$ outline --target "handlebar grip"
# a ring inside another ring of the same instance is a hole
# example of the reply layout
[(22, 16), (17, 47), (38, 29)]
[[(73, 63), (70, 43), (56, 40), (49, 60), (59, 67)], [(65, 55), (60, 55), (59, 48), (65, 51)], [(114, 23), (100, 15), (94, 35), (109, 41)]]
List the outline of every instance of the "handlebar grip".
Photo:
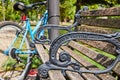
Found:
[(38, 5), (46, 5), (47, 1), (42, 1), (44, 2), (38, 2), (31, 4), (27, 5), (26, 8), (28, 9), (32, 9), (32, 8), (37, 6)]
[(41, 2), (33, 3), (32, 6), (33, 7), (37, 5), (46, 5), (47, 1), (45, 1)]

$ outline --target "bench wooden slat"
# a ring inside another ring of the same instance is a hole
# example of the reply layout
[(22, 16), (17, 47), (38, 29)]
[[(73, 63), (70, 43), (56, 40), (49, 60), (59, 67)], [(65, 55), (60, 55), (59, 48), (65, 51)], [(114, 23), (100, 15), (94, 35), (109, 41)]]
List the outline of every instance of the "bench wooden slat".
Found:
[[(104, 51), (109, 52), (111, 54), (117, 55), (116, 54), (114, 48), (115, 47), (113, 47), (108, 44), (109, 45), (103, 44), (102, 45), (102, 46), (105, 45), (107, 46), (101, 47), (101, 43), (100, 45), (99, 42), (94, 42), (92, 41), (88, 42), (90, 41), (85, 42), (87, 41), (83, 41), (81, 42), (87, 43), (87, 44), (100, 49)], [(119, 66), (120, 68), (120, 63), (118, 63), (115, 67), (114, 69), (113, 67), (113, 71), (118, 75), (120, 75), (120, 70)], [(94, 44), (93, 45), (93, 43), (94, 43)], [(95, 44), (97, 45), (94, 45)], [(108, 47), (109, 47), (109, 48), (108, 49)], [(110, 49), (110, 47), (111, 47), (111, 48)], [(104, 59), (103, 58), (103, 60), (104, 60)], [(107, 61), (106, 62), (107, 64)], [(109, 62), (110, 62), (110, 61), (109, 60)], [(104, 64), (105, 66), (105, 63)]]
[(89, 41), (81, 40), (80, 42), (84, 43), (98, 49), (109, 53), (113, 55), (116, 55), (115, 48), (113, 45), (105, 42), (93, 41)]
[[(36, 47), (41, 58), (43, 62), (44, 63), (49, 60), (49, 56), (42, 45), (40, 44), (36, 44)], [(66, 80), (62, 74), (61, 71), (55, 70), (57, 71), (53, 71), (51, 69), (48, 73), (51, 80)]]
[[(97, 80), (99, 80), (97, 77), (92, 74), (85, 74), (83, 73), (82, 75), (85, 79), (86, 80), (92, 79)], [(81, 76), (77, 73), (75, 73), (79, 75), (80, 76), (75, 76), (76, 78), (80, 80), (79, 77)], [(59, 52), (60, 54), (61, 50), (60, 48), (58, 52)], [(71, 77), (73, 78), (75, 77)], [(75, 79), (71, 79), (73, 80)], [(69, 74), (68, 73), (68, 75), (69, 75)], [(75, 74), (74, 73), (74, 75), (75, 75)]]
[(66, 73), (70, 80), (84, 80), (80, 75), (80, 74), (74, 72), (68, 71), (66, 71)]
[[(94, 51), (95, 50), (92, 50), (87, 47), (83, 45), (81, 45), (78, 43), (74, 41), (71, 41), (69, 45), (75, 49), (76, 49), (84, 54), (95, 61), (99, 63), (104, 65), (104, 66), (112, 63), (111, 62), (112, 59), (108, 58), (108, 57), (103, 55), (99, 53)], [(110, 63), (107, 62), (110, 61)], [(107, 60), (107, 61), (106, 62), (106, 60)]]
[[(62, 47), (62, 49), (69, 53), (69, 54), (79, 62), (82, 63), (80, 62), (84, 63), (84, 65), (90, 64), (82, 58), (79, 57), (79, 55), (75, 54), (72, 50), (67, 47)], [(84, 73), (82, 74), (85, 79), (95, 80), (99, 80), (100, 79), (95, 76), (96, 75), (90, 74), (86, 74)]]
[(83, 16), (96, 16), (94, 17), (99, 16), (119, 16), (120, 14), (120, 7), (111, 7), (113, 8), (109, 8), (96, 10), (82, 11), (80, 15)]
[[(120, 75), (120, 71), (119, 66), (120, 68), (120, 63), (118, 63), (115, 67), (114, 69), (113, 67), (113, 71), (118, 75)], [(114, 53), (116, 56), (115, 51), (112, 46), (111, 47), (111, 49), (110, 46), (110, 45), (104, 47), (107, 49), (104, 49), (104, 51), (107, 50), (107, 52), (114, 52), (112, 54)], [(95, 47), (100, 47), (98, 46), (100, 45), (97, 46), (96, 44), (96, 46), (91, 43), (93, 42), (88, 42), (86, 43)], [(111, 50), (108, 50), (108, 46), (109, 47)], [(107, 64), (106, 65), (109, 63), (106, 61)], [(100, 49), (101, 48), (99, 48), (99, 49)], [(109, 62), (110, 64), (110, 61)], [(104, 64), (105, 66), (105, 63)], [(113, 51), (113, 50), (114, 50), (114, 51)]]
[[(69, 52), (70, 55), (83, 65), (86, 66), (90, 66), (92, 65), (80, 56), (76, 54), (70, 49), (68, 47), (64, 47), (63, 49), (68, 52)], [(106, 74), (98, 74), (99, 77), (103, 80), (116, 80), (113, 76)], [(99, 78), (94, 79), (93, 77), (92, 80), (97, 80)], [(90, 74), (88, 75), (92, 75), (94, 74)]]
[[(73, 72), (67, 71), (67, 73), (66, 71), (67, 75), (70, 79), (71, 80), (83, 80), (83, 79), (80, 75), (80, 74)], [(91, 80), (91, 79), (95, 80), (99, 80), (97, 77), (92, 74), (83, 74), (85, 73), (82, 74), (85, 79), (86, 80)], [(61, 50), (60, 48), (58, 51), (59, 53), (63, 51)], [(50, 49), (48, 48), (50, 47), (46, 46), (47, 49)]]
[[(115, 48), (114, 46), (108, 43), (101, 42), (97, 41), (87, 41), (83, 40), (85, 41), (81, 40), (79, 41), (86, 44), (87, 44), (91, 46), (99, 49), (114, 55), (116, 55)], [(80, 30), (85, 31), (91, 32), (104, 33), (106, 34), (115, 33), (115, 30), (113, 29), (105, 28), (105, 29), (97, 26), (96, 28), (96, 26), (82, 25), (80, 28)], [(118, 63), (115, 67), (114, 69), (113, 67), (113, 71), (119, 76), (120, 76), (120, 67), (119, 69), (120, 63)], [(117, 28), (117, 30), (118, 30), (118, 29)]]
[[(114, 54), (116, 55), (115, 48), (112, 44), (106, 42), (96, 41), (84, 40), (80, 40), (80, 42), (87, 44), (93, 47), (97, 48), (101, 50), (109, 53)], [(113, 33), (116, 31), (112, 31), (112, 30), (108, 28), (103, 28), (94, 26), (90, 26), (84, 25), (80, 27), (81, 32), (82, 31), (91, 32), (99, 33), (108, 34)]]
[(100, 27), (113, 28), (120, 28), (120, 19), (82, 19), (81, 22), (83, 24), (91, 26), (96, 26), (96, 29), (98, 25)]
[(116, 63), (116, 65), (113, 69), (120, 77), (120, 63), (119, 61), (117, 65)]
[(41, 58), (41, 59), (43, 62), (44, 63), (49, 60), (49, 55), (45, 53), (47, 53), (41, 44), (37, 44), (35, 45)]
[[(102, 27), (96, 26), (91, 26), (82, 24), (79, 28), (80, 31), (91, 32), (99, 33), (108, 34), (115, 33), (115, 30), (111, 28)], [(118, 30), (117, 28), (116, 30)]]
[[(80, 74), (74, 72), (68, 71), (66, 71), (66, 73), (69, 79), (72, 80), (84, 80), (80, 75)], [(49, 50), (49, 46), (47, 45), (44, 46)], [(58, 53), (59, 51), (59, 53), (64, 50), (59, 49)]]
[[(96, 52), (87, 48), (88, 48), (77, 43), (77, 42), (72, 42), (70, 43), (71, 46), (80, 51), (92, 59), (95, 60), (96, 62), (98, 62), (104, 66), (106, 67), (112, 63), (112, 59), (109, 58), (102, 55), (99, 55), (99, 53)], [(114, 72), (117, 74), (120, 75), (120, 73), (119, 70), (117, 70), (117, 65), (116, 68), (113, 69)], [(120, 63), (117, 64), (119, 67)], [(99, 56), (102, 56), (100, 57), (101, 59), (99, 59)], [(102, 57), (102, 58), (101, 57)]]

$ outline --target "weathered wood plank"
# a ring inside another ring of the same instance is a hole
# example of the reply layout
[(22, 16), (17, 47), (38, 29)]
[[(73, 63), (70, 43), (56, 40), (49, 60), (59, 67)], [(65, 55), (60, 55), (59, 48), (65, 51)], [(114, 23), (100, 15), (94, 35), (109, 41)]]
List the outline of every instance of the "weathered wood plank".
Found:
[[(48, 56), (47, 51), (45, 51), (44, 47), (40, 44), (36, 44), (36, 47), (41, 58), (43, 62), (44, 63), (49, 60), (49, 54)], [(53, 70), (55, 71), (50, 70), (48, 73), (51, 80), (66, 80), (62, 74), (61, 71), (55, 70), (57, 71)]]
[[(82, 59), (84, 58), (76, 54), (70, 49), (67, 47), (63, 47), (64, 50), (68, 52), (69, 52), (70, 55), (83, 65), (86, 66), (91, 66), (91, 64), (84, 59)], [(98, 76), (103, 80), (116, 80), (114, 77), (108, 74), (99, 74)], [(97, 80), (93, 78), (92, 78), (91, 80)], [(90, 74), (88, 75), (92, 75), (94, 74)], [(97, 79), (98, 79), (98, 78), (97, 77)]]
[[(83, 31), (92, 32), (98, 33), (109, 34), (117, 32), (111, 29), (113, 28), (108, 28), (96, 26), (83, 25), (82, 24), (79, 28), (80, 31)], [(118, 30), (118, 29), (117, 28), (117, 30)]]
[[(67, 71), (67, 73), (66, 71), (67, 75), (70, 79), (71, 80), (83, 80), (83, 79), (78, 73)], [(84, 74), (83, 72), (82, 76), (86, 79), (84, 80), (98, 80), (100, 79), (95, 76), (96, 75), (90, 74)], [(58, 53), (62, 52), (61, 48), (60, 50), (59, 48)], [(50, 47), (46, 46), (47, 49), (50, 49), (48, 48)], [(64, 49), (64, 48), (63, 47), (63, 49)]]
[(111, 7), (113, 8), (109, 8), (96, 10), (82, 11), (80, 15), (83, 16), (96, 16), (94, 17), (99, 16), (119, 16), (120, 14), (120, 7)]
[(87, 25), (92, 26), (96, 26), (97, 29), (97, 26), (101, 27), (112, 28), (120, 28), (120, 19), (86, 19), (88, 18), (84, 19), (85, 18), (81, 19), (81, 23)]
[(43, 46), (41, 44), (37, 44), (35, 45), (40, 56), (42, 61), (44, 62), (42, 63), (44, 63), (49, 60), (49, 57)]
[(120, 63), (119, 61), (113, 69), (116, 73), (116, 75), (117, 73), (119, 77), (120, 75)]
[[(110, 44), (98, 42), (96, 41), (82, 41), (82, 42), (94, 47), (109, 53), (114, 55), (118, 55), (115, 53), (115, 47), (110, 45)], [(119, 66), (120, 68), (120, 63), (118, 63), (115, 67), (114, 69), (113, 67), (113, 71), (117, 74), (120, 75), (120, 70)]]
[(113, 59), (108, 58), (108, 57), (103, 55), (99, 53), (94, 51), (95, 50), (92, 50), (85, 46), (73, 41), (72, 40), (69, 44), (70, 46), (77, 50), (81, 52), (90, 58), (99, 63), (105, 66), (107, 66), (111, 64), (112, 60)]
[[(115, 48), (116, 47), (111, 44), (106, 42), (96, 41), (84, 40), (80, 40), (81, 42), (87, 44), (91, 46), (99, 49), (109, 53), (114, 54), (116, 55)], [(100, 33), (105, 34), (111, 34), (116, 32), (114, 31), (112, 31), (112, 30), (108, 28), (104, 28), (93, 26), (82, 25), (80, 28), (81, 31), (90, 32)]]
[(80, 42), (81, 42), (88, 45), (103, 51), (107, 52), (111, 54), (116, 55), (115, 48), (116, 47), (112, 45), (112, 44), (104, 42), (96, 41), (90, 41), (80, 40)]
[[(104, 51), (112, 54), (116, 54), (115, 49), (115, 48), (112, 44), (105, 42), (97, 41), (83, 40), (79, 40), (82, 42), (94, 47)], [(107, 28), (103, 28), (94, 26), (82, 25), (80, 28), (81, 31), (90, 32), (100, 33), (105, 34), (111, 34), (116, 32), (111, 30), (112, 29)]]
[(83, 80), (85, 79), (81, 77), (80, 74), (76, 73), (77, 72), (66, 71), (66, 74), (70, 80)]
[[(76, 59), (77, 61), (81, 63), (81, 62), (84, 63), (84, 64), (82, 65), (87, 66), (87, 64), (90, 64), (91, 65), (90, 63), (85, 60), (82, 57), (79, 57), (80, 56), (74, 53), (72, 50), (66, 47), (62, 47), (62, 49), (69, 53), (73, 58)], [(99, 80), (99, 78), (96, 77), (95, 75), (92, 74), (86, 74), (84, 73), (82, 75), (85, 78), (85, 80)], [(85, 68), (81, 68), (85, 70)], [(85, 63), (84, 62), (85, 62)], [(86, 65), (85, 64), (86, 64)]]
[[(113, 59), (108, 58), (108, 57), (103, 55), (88, 48), (84, 46), (79, 44), (76, 42), (71, 42), (70, 45), (72, 47), (83, 53), (87, 56), (99, 63), (104, 66), (107, 67), (112, 63)], [(119, 67), (118, 67), (120, 64), (119, 62), (116, 67), (115, 65), (115, 68), (113, 70), (116, 74), (120, 75)]]

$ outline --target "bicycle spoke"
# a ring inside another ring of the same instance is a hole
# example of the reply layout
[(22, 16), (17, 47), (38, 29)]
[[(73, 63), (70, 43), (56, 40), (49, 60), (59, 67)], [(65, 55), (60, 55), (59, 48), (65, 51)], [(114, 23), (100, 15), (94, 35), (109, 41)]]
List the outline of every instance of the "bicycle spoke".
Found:
[[(0, 46), (1, 44), (0, 49), (0, 59), (1, 57), (0, 69), (2, 69), (1, 74), (0, 72), (0, 77), (4, 79), (5, 80), (17, 80), (18, 77), (20, 76), (24, 69), (26, 65), (25, 62), (26, 64), (26, 59), (24, 59), (28, 57), (28, 55), (23, 56), (23, 60), (21, 56), (21, 55), (17, 55), (18, 57), (20, 56), (20, 60), (19, 58), (17, 60), (13, 59), (11, 59), (7, 56), (3, 55), (6, 54), (8, 55), (10, 51), (11, 48), (14, 47), (17, 49), (19, 49), (20, 44), (23, 37), (23, 34), (21, 33), (19, 33), (17, 36), (16, 32), (20, 32), (22, 29), (17, 24), (13, 22), (3, 22), (0, 26)], [(25, 40), (23, 44), (24, 47), (20, 50), (24, 50), (27, 51), (28, 49), (28, 48), (25, 42), (27, 41), (27, 38), (25, 38)], [(16, 35), (17, 37), (15, 40)], [(16, 79), (14, 79), (15, 77)]]

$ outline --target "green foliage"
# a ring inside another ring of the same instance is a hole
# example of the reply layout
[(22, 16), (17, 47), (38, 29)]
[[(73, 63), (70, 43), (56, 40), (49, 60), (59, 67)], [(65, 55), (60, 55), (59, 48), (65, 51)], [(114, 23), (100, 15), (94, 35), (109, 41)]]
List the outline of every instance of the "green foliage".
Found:
[(75, 5), (76, 0), (64, 0), (60, 2), (60, 11), (61, 19), (62, 21), (67, 20), (73, 19), (74, 18), (75, 8), (74, 3)]
[[(21, 13), (20, 11), (15, 11), (13, 8), (14, 3), (20, 1), (24, 3), (25, 5), (36, 2), (41, 1), (43, 0), (30, 0), (32, 1), (26, 0), (12, 0), (14, 1), (10, 0), (6, 0), (8, 1), (5, 1), (5, 3), (2, 3), (2, 1), (0, 1), (0, 21), (3, 20), (4, 20), (4, 14), (5, 16), (5, 20), (11, 20), (16, 21), (20, 21), (20, 17)], [(42, 13), (45, 9), (45, 6), (41, 7), (39, 9), (30, 11), (29, 12), (27, 16), (30, 16), (28, 17), (32, 20), (35, 20), (39, 17), (37, 16), (39, 12), (41, 15)], [(42, 8), (42, 12), (41, 10)], [(3, 6), (3, 4), (4, 4), (4, 5)]]
[[(11, 70), (13, 68), (13, 64), (17, 63), (15, 62), (17, 61), (11, 58), (7, 58), (9, 59), (3, 64), (2, 69), (5, 70)], [(25, 55), (21, 55), (20, 57), (23, 62), (18, 64), (17, 65), (16, 69), (19, 70), (20, 69), (24, 69), (24, 67), (27, 62), (26, 63), (27, 59), (27, 55), (23, 54)], [(42, 64), (42, 61), (36, 57), (33, 57), (32, 64), (33, 62), (32, 67), (33, 68), (38, 68), (39, 65)]]
[[(119, 6), (120, 0), (60, 0), (60, 15), (61, 21), (67, 21), (72, 19), (73, 20), (75, 12), (76, 11), (81, 7), (79, 6), (89, 6), (90, 9), (98, 9), (99, 5), (98, 7), (98, 4), (102, 4), (106, 7), (108, 7), (115, 6), (115, 5)], [(4, 20), (4, 14), (5, 16), (5, 20), (12, 20), (17, 21), (15, 20), (20, 20), (20, 12), (16, 11), (13, 10), (13, 6), (15, 2), (20, 1), (27, 5), (28, 4), (38, 2), (43, 1), (45, 0), (5, 0), (4, 5), (3, 5), (1, 0), (0, 2), (0, 20)], [(41, 7), (37, 10), (35, 10), (29, 11), (29, 18), (32, 20), (37, 20), (38, 16), (38, 14), (43, 14), (44, 10), (46, 9), (44, 5), (44, 8), (43, 6)]]
[[(0, 2), (0, 4), (2, 4), (0, 7), (0, 20), (4, 20), (4, 14), (5, 16), (5, 20), (16, 20), (20, 18), (20, 17), (19, 13), (13, 10), (13, 7), (12, 7), (15, 2), (11, 2), (11, 0), (6, 0), (8, 1), (4, 3)], [(4, 5), (3, 6), (3, 4), (4, 4)], [(9, 5), (8, 6), (8, 4), (9, 4)]]

